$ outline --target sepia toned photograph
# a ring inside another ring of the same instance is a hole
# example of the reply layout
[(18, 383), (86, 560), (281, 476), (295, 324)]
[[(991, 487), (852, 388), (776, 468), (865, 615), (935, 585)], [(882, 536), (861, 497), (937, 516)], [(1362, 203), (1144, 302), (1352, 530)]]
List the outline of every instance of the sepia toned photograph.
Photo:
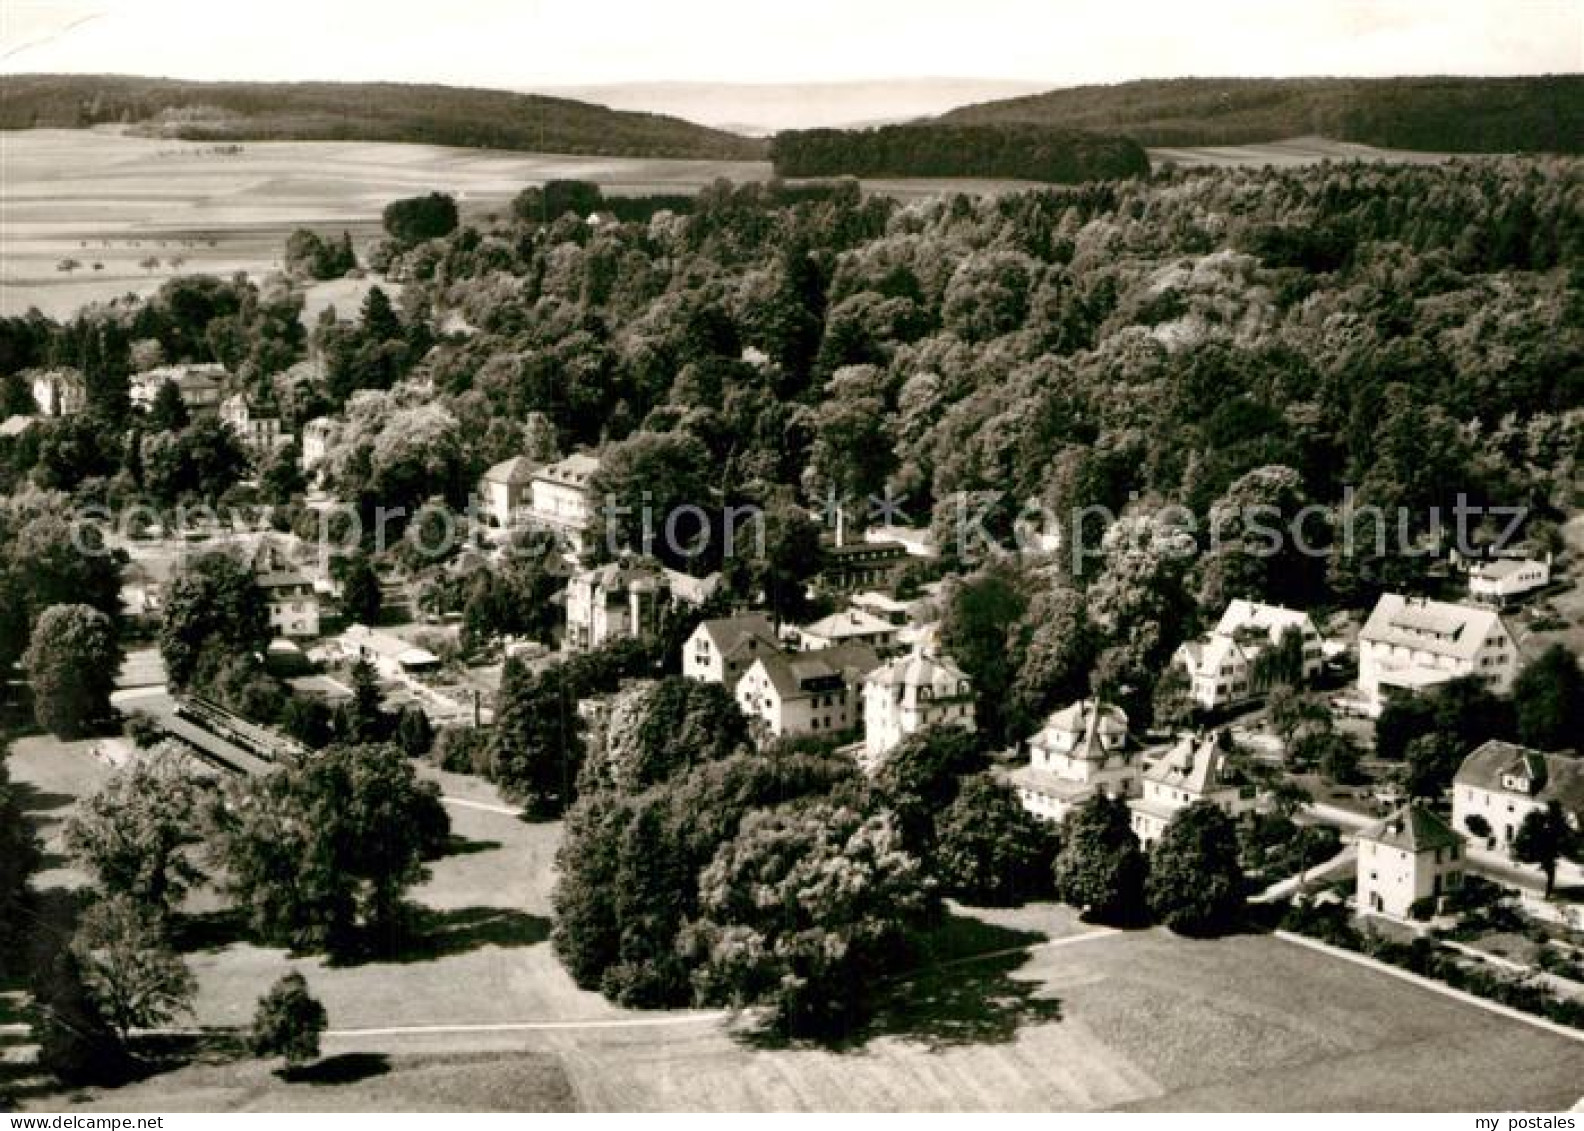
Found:
[(0, 1131), (184, 1131), (263, 1112), (266, 1120), (528, 1113), (1049, 1113), (1158, 1128), (1192, 1113), (1356, 1113), (1368, 1127), (1578, 1131), (1584, 1118), (1584, 3), (1579, 0), (613, 0), (597, 7), (539, 0), (0, 0)]

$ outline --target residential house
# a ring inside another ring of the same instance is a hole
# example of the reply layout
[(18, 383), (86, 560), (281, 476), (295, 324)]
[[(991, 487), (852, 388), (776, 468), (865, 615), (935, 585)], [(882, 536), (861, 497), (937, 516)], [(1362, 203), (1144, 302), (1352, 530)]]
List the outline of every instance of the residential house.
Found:
[(40, 415), (47, 417), (69, 417), (83, 412), (87, 403), (87, 389), (84, 377), (78, 370), (67, 368), (57, 368), (43, 371), (35, 371), (29, 374), (32, 396)]
[(891, 622), (856, 608), (850, 608), (820, 619), (796, 630), (800, 648), (805, 651), (813, 651), (850, 643), (864, 644), (882, 652), (896, 645), (900, 629)]
[(1570, 753), (1547, 753), (1505, 741), (1489, 740), (1469, 754), (1453, 778), (1453, 826), (1469, 835), (1473, 847), (1507, 854), (1521, 824), (1528, 814), (1546, 809), (1554, 800), (1575, 829), (1584, 830), (1584, 760)]
[(1118, 707), (1086, 698), (1052, 714), (1028, 743), (1029, 763), (1011, 772), (1009, 780), (1027, 811), (1043, 820), (1060, 821), (1074, 808), (1097, 794), (1125, 798), (1136, 795), (1140, 760), (1129, 739), (1127, 714)]
[(0, 439), (17, 439), (35, 427), (38, 422), (31, 416), (18, 414), (7, 417), (0, 425)]
[(616, 639), (649, 637), (660, 625), (662, 616), (674, 603), (699, 608), (719, 586), (718, 574), (700, 580), (662, 567), (648, 560), (625, 560), (577, 572), (569, 579), (565, 595), (566, 620), (563, 647), (569, 651), (589, 651)]
[(265, 456), (290, 443), (290, 435), (284, 432), (278, 415), (262, 412), (243, 394), (236, 394), (220, 402), (219, 417), (237, 436), (244, 446), (255, 456)]
[(781, 652), (781, 647), (772, 622), (763, 613), (751, 612), (728, 617), (702, 621), (684, 644), (681, 663), (683, 677), (699, 681), (717, 683), (733, 690), (747, 669), (758, 656)]
[(311, 580), (295, 569), (273, 565), (255, 573), (255, 582), (264, 593), (268, 609), (270, 629), (276, 635), (294, 639), (316, 637), (320, 631), (320, 604), (319, 597)]
[(133, 406), (146, 411), (151, 408), (165, 382), (174, 382), (190, 416), (196, 418), (218, 414), (223, 394), (223, 387), (228, 375), (224, 366), (216, 363), (199, 363), (163, 366), (141, 372), (131, 378), (130, 393)]
[(1490, 608), (1449, 603), (1388, 593), (1381, 596), (1359, 636), (1359, 690), (1369, 712), (1377, 716), (1392, 692), (1415, 693), (1467, 675), (1483, 680), (1495, 692), (1504, 693), (1510, 688), (1520, 662), (1516, 642), (1498, 614)]
[(1263, 670), (1260, 657), (1279, 645), (1286, 631), (1297, 631), (1302, 641), (1301, 680), (1309, 680), (1320, 674), (1324, 664), (1322, 637), (1306, 612), (1237, 598), (1228, 604), (1214, 630), (1204, 638), (1181, 645), (1172, 660), (1186, 672), (1190, 686), (1190, 696), (1197, 706), (1208, 711), (1236, 705), (1264, 693), (1269, 688), (1269, 674)]
[(1133, 829), (1142, 844), (1148, 845), (1157, 840), (1176, 813), (1197, 802), (1210, 802), (1232, 817), (1250, 810), (1257, 804), (1257, 794), (1252, 785), (1240, 782), (1230, 771), (1228, 763), (1231, 750), (1230, 735), (1224, 729), (1208, 734), (1185, 734), (1159, 757), (1148, 763), (1143, 771), (1140, 796), (1129, 802)]
[(910, 734), (934, 725), (955, 725), (971, 731), (975, 729), (973, 689), (970, 680), (952, 660), (941, 654), (918, 649), (892, 660), (873, 670), (864, 681), (863, 700), (864, 726), (864, 760), (872, 766)]
[(1402, 919), (1409, 918), (1423, 901), (1435, 900), (1461, 886), (1464, 860), (1462, 836), (1426, 807), (1414, 802), (1382, 821), (1357, 833), (1357, 908), (1360, 913), (1378, 914)]
[(861, 644), (846, 644), (818, 651), (786, 653), (776, 651), (760, 652), (737, 683), (735, 691), (738, 703), (763, 739), (812, 737), (823, 738), (845, 735), (861, 725), (863, 700), (860, 689), (866, 676), (881, 664), (873, 649)]
[(1512, 558), (1498, 558), (1473, 564), (1468, 571), (1469, 596), (1475, 601), (1494, 605), (1499, 607), (1547, 586), (1551, 581), (1552, 557), (1548, 552), (1544, 559)]
[(599, 458), (586, 454), (576, 453), (539, 469), (534, 473), (530, 490), (531, 503), (526, 517), (529, 524), (556, 534), (574, 555), (582, 555), (587, 549), (598, 518), (597, 504), (592, 488), (592, 480), (600, 467)]
[(519, 516), (532, 507), (534, 477), (541, 469), (542, 465), (526, 456), (520, 455), (498, 463), (487, 470), (480, 480), (479, 493), (486, 516), (494, 527), (509, 529), (514, 526)]

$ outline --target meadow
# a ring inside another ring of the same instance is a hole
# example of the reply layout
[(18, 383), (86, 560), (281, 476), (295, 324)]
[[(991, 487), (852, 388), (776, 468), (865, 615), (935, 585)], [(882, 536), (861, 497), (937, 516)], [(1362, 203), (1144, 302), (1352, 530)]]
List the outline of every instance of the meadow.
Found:
[[(1080, 923), (1067, 908), (1045, 903), (1007, 912), (957, 908), (937, 965), (888, 983), (875, 1022), (846, 1048), (787, 1045), (762, 1038), (744, 1019), (710, 1012), (622, 1010), (573, 984), (550, 950), (550, 895), (559, 825), (522, 822), (483, 782), (438, 773), (457, 839), (414, 898), (421, 907), (422, 941), (397, 959), (335, 966), (242, 942), (223, 921), (212, 922), (185, 948), (200, 985), (194, 1021), (215, 1031), (246, 1024), (258, 993), (289, 967), (303, 971), (330, 1014), (323, 1064), (309, 1078), (288, 1083), (220, 1037), (189, 1063), (124, 1088), (60, 1095), (35, 1084), (17, 1089), (24, 1108), (134, 1111), (432, 1109), (470, 1107), (503, 1110), (1503, 1110), (1568, 1108), (1584, 1090), (1584, 1040), (1566, 1038), (1265, 935), (1195, 943), (1162, 931), (1112, 932)], [(17, 741), (11, 763), (52, 857), (41, 883), (71, 887), (82, 880), (60, 854), (59, 825), (76, 797), (105, 777), (86, 746), (33, 736)]]

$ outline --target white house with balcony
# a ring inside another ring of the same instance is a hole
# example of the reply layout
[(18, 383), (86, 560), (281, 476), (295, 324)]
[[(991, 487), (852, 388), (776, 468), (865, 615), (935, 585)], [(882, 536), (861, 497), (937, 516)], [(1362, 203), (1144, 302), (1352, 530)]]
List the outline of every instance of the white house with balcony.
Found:
[(1499, 615), (1493, 609), (1387, 593), (1382, 595), (1359, 635), (1359, 690), (1369, 713), (1377, 717), (1392, 693), (1415, 694), (1464, 676), (1477, 677), (1498, 694), (1509, 691), (1521, 660), (1515, 641)]
[(1141, 760), (1129, 741), (1127, 715), (1120, 708), (1087, 698), (1054, 713), (1028, 743), (1029, 763), (1012, 771), (1008, 778), (1027, 812), (1047, 821), (1060, 821), (1073, 809), (1097, 794), (1126, 799), (1137, 794)]
[(565, 630), (562, 643), (566, 652), (593, 650), (612, 640), (649, 637), (660, 625), (662, 616), (674, 603), (697, 608), (713, 594), (719, 583), (719, 574), (700, 579), (667, 569), (647, 559), (630, 559), (580, 571), (569, 578), (565, 594)]
[(970, 680), (948, 656), (919, 649), (883, 664), (868, 675), (863, 684), (864, 762), (871, 768), (908, 736), (933, 725), (954, 725), (970, 731), (975, 729), (974, 697)]
[(1411, 916), (1416, 903), (1438, 899), (1461, 886), (1464, 867), (1463, 837), (1429, 809), (1416, 803), (1357, 833), (1357, 910), (1362, 914), (1377, 914), (1403, 919)]
[(530, 525), (554, 533), (574, 554), (581, 555), (587, 550), (594, 535), (598, 514), (597, 501), (594, 496), (592, 482), (601, 465), (597, 457), (582, 453), (576, 453), (538, 469), (533, 475), (526, 518)]
[(1214, 630), (1203, 638), (1181, 645), (1172, 660), (1186, 672), (1193, 702), (1204, 710), (1215, 710), (1248, 701), (1268, 690), (1268, 680), (1261, 671), (1260, 657), (1280, 645), (1284, 635), (1290, 630), (1299, 634), (1302, 650), (1301, 671), (1296, 673), (1303, 682), (1315, 678), (1324, 667), (1323, 639), (1307, 612), (1238, 598), (1229, 603)]
[(1143, 845), (1157, 842), (1174, 815), (1197, 802), (1210, 802), (1232, 817), (1253, 809), (1257, 803), (1257, 793), (1251, 784), (1243, 782), (1232, 772), (1229, 762), (1232, 746), (1230, 736), (1224, 729), (1208, 734), (1186, 734), (1144, 768), (1140, 795), (1129, 802), (1133, 830)]

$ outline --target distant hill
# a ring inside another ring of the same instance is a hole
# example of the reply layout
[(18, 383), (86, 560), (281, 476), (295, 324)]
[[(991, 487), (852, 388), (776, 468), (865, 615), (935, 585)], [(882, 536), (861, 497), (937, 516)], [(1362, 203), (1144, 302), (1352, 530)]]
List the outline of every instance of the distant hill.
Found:
[(862, 177), (1006, 178), (1057, 183), (1124, 177), (1148, 173), (1149, 160), (1141, 145), (1129, 139), (1019, 123), (1000, 125), (927, 124), (883, 126), (876, 129), (783, 131), (771, 140), (770, 155), (777, 175), (788, 177), (825, 177), (847, 175)]
[(120, 122), (139, 132), (202, 141), (289, 140), (347, 140), (403, 142), (550, 153), (707, 159), (762, 159), (764, 143), (662, 115), (619, 111), (568, 99), (479, 89), (383, 83), (207, 83), (122, 76), (0, 75), (0, 128), (77, 127)]
[(666, 114), (748, 136), (767, 136), (782, 130), (825, 128), (850, 129), (914, 121), (932, 117), (968, 103), (1035, 94), (1050, 88), (1048, 84), (976, 78), (906, 78), (885, 80), (752, 83), (682, 81), (537, 88), (526, 88), (533, 92), (590, 102), (614, 108)]
[(1025, 123), (1126, 135), (1151, 147), (1253, 144), (1311, 135), (1387, 148), (1447, 152), (1584, 152), (1584, 75), (1505, 78), (1279, 79), (1192, 79), (1139, 81), (1110, 86), (1088, 86), (962, 107), (940, 116), (938, 122), (963, 125)]

